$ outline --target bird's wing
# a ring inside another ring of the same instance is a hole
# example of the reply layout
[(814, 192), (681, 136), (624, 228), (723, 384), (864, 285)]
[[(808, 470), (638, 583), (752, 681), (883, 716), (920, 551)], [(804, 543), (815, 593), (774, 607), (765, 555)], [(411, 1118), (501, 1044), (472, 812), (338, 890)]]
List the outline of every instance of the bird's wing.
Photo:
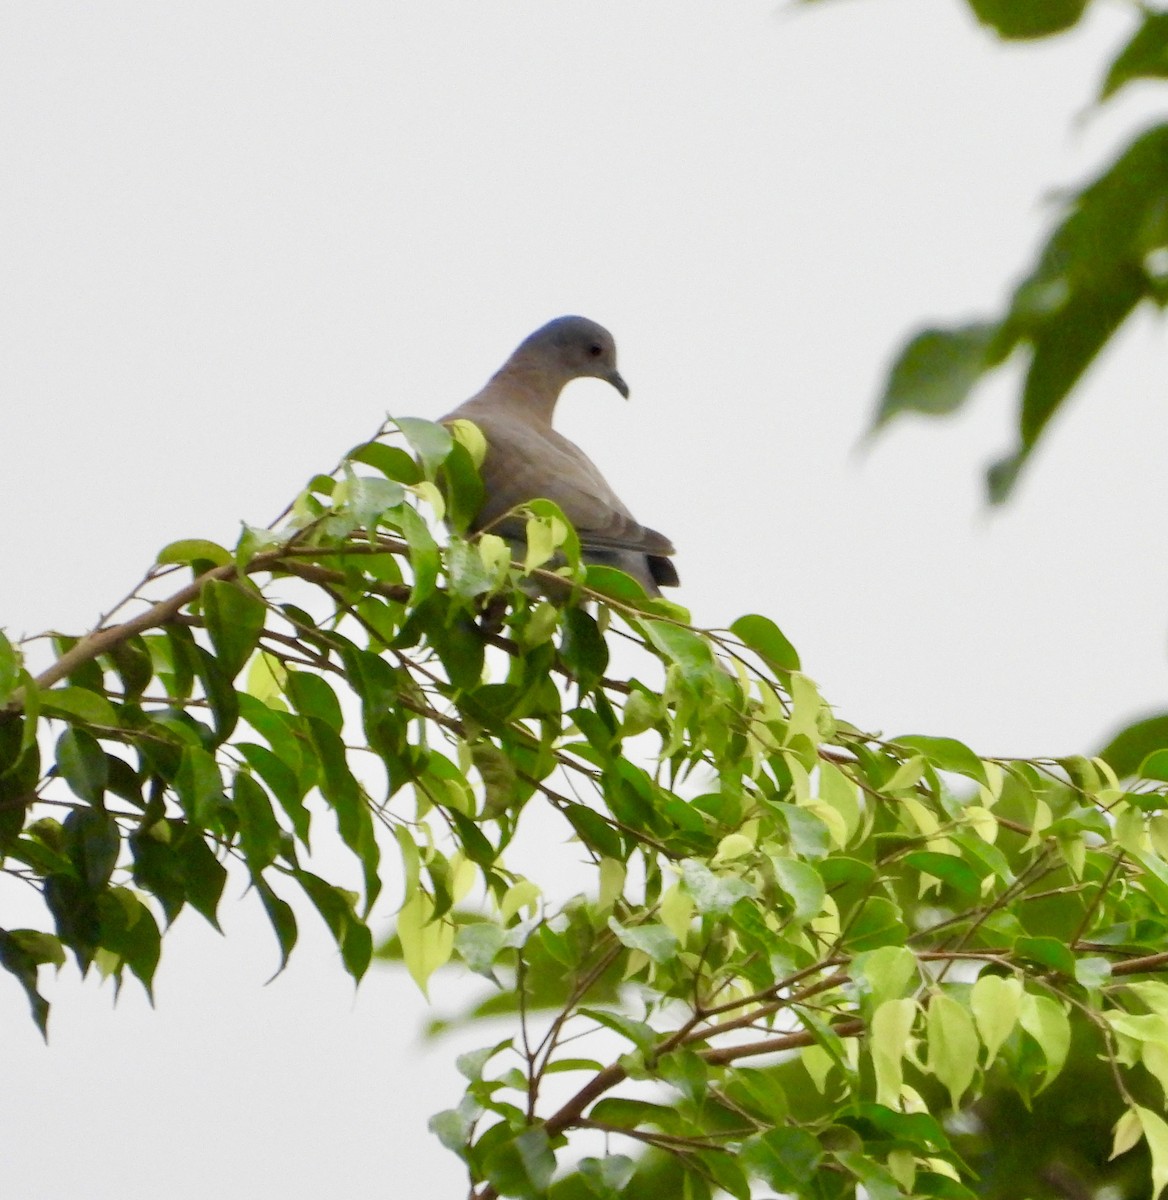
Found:
[(478, 529), (491, 525), (501, 534), (522, 535), (519, 522), (508, 522), (504, 517), (511, 509), (537, 498), (546, 498), (557, 504), (579, 533), (582, 543), (598, 547), (637, 551), (651, 555), (673, 555), (674, 547), (666, 536), (637, 522), (595, 466), (572, 442), (547, 428), (539, 428), (508, 412), (458, 411), (451, 416), (465, 416), (479, 425), (486, 439), (489, 450), (481, 471), (487, 498), (476, 522)]

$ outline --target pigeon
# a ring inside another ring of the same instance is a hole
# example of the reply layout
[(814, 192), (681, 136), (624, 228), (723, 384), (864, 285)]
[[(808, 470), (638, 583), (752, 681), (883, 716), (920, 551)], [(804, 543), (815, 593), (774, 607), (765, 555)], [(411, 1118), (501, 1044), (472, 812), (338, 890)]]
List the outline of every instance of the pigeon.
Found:
[(676, 551), (669, 538), (637, 521), (584, 451), (552, 428), (554, 410), (563, 387), (574, 379), (587, 376), (605, 380), (627, 399), (630, 390), (617, 370), (615, 340), (603, 326), (580, 316), (560, 316), (528, 336), (478, 393), (443, 418), (444, 422), (465, 418), (479, 427), (487, 442), (487, 454), (480, 470), (486, 497), (471, 529), (498, 533), (515, 546), (523, 543), (525, 518), (510, 511), (532, 500), (543, 497), (556, 503), (578, 532), (584, 562), (617, 568), (635, 579), (649, 596), (660, 596), (660, 588), (678, 586), (679, 578), (671, 557)]

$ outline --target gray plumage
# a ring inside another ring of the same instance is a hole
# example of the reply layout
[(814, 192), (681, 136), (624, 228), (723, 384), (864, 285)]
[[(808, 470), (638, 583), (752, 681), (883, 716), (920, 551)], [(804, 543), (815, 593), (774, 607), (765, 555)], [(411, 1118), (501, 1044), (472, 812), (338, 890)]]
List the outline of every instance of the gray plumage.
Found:
[(481, 472), (487, 498), (473, 526), (477, 530), (488, 528), (515, 543), (522, 543), (524, 519), (504, 517), (512, 509), (538, 497), (557, 503), (579, 533), (584, 561), (616, 567), (636, 579), (649, 595), (660, 595), (659, 586), (675, 586), (680, 582), (670, 557), (676, 552), (669, 538), (637, 522), (589, 458), (577, 446), (551, 428), (554, 410), (563, 387), (574, 378), (593, 377), (605, 380), (627, 398), (629, 390), (617, 369), (614, 339), (602, 326), (579, 316), (564, 316), (547, 323), (524, 340), (480, 392), (443, 418), (472, 420), (483, 432), (489, 448)]

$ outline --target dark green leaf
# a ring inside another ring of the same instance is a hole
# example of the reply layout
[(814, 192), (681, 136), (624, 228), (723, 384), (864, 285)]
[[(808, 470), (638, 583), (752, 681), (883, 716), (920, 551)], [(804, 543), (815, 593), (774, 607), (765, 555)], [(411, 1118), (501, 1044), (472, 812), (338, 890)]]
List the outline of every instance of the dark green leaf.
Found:
[(57, 743), (56, 752), (58, 770), (76, 796), (93, 805), (99, 804), (108, 782), (109, 770), (106, 754), (96, 739), (83, 729), (71, 727), (62, 734)]
[(961, 858), (954, 855), (927, 851), (917, 851), (907, 855), (904, 861), (907, 866), (936, 878), (971, 899), (980, 895), (980, 875)]
[(1168, 749), (1168, 714), (1160, 714), (1134, 722), (1114, 735), (1107, 745), (1097, 754), (1108, 763), (1120, 778), (1135, 776), (1139, 772), (1142, 762), (1156, 750)]
[(970, 6), (980, 21), (994, 29), (1001, 37), (1008, 39), (1027, 39), (1038, 38), (1061, 32), (1074, 26), (1082, 16), (1089, 0), (969, 0)]
[(899, 413), (911, 411), (932, 415), (944, 415), (953, 412), (966, 401), (973, 387), (991, 364), (989, 352), (999, 328), (994, 323), (978, 323), (952, 329), (927, 329), (916, 335), (903, 350), (891, 370), (872, 426), (877, 430)]
[(800, 659), (795, 649), (775, 623), (765, 616), (748, 614), (737, 619), (730, 627), (731, 631), (748, 647), (752, 650), (775, 672), (781, 677), (783, 673), (800, 670)]
[(1027, 937), (1016, 938), (1014, 945), (1014, 951), (1019, 957), (1036, 962), (1072, 977), (1075, 972), (1075, 956), (1063, 941), (1052, 937)]
[(609, 659), (607, 645), (594, 618), (581, 608), (568, 608), (563, 613), (563, 633), (560, 649), (564, 662), (571, 672), (582, 693), (588, 692), (605, 673)]
[(118, 724), (116, 712), (106, 697), (88, 689), (74, 686), (67, 686), (41, 691), (40, 696), (42, 712), (47, 716), (79, 721), (101, 727), (116, 728)]
[(225, 800), (220, 772), (214, 757), (201, 747), (189, 745), (183, 748), (181, 764), (174, 785), (184, 811), (193, 824), (202, 827), (212, 824)]
[(294, 914), (290, 906), (272, 890), (262, 876), (253, 875), (252, 880), (275, 932), (280, 949), (280, 964), (275, 974), (278, 975), (286, 966), (297, 939), (297, 925)]
[(130, 890), (122, 888), (115, 888), (99, 896), (100, 942), (102, 948), (117, 955), (138, 979), (153, 1000), (152, 981), (161, 953), (161, 935), (153, 916)]
[(438, 482), (444, 493), (447, 508), (446, 519), (457, 534), (465, 534), (482, 507), (485, 492), (482, 481), (469, 452), (465, 446), (456, 441), (442, 464), (438, 477)]
[(186, 827), (176, 839), (174, 845), (182, 876), (184, 889), (189, 903), (214, 927), (219, 930), (217, 911), (227, 877), (226, 871), (202, 837), (194, 828)]
[(16, 687), (20, 671), (20, 659), (15, 649), (2, 630), (0, 630), (0, 708), (6, 706)]
[(94, 809), (78, 809), (70, 813), (63, 823), (64, 847), (80, 879), (88, 890), (96, 892), (107, 885), (116, 864), (120, 848), (120, 833), (116, 822), (112, 816)]
[(47, 1023), (49, 1004), (38, 990), (37, 967), (38, 959), (19, 943), (12, 933), (0, 929), (0, 966), (14, 976), (24, 990), (28, 999), (33, 1019), (43, 1037), (47, 1040)]
[(555, 1161), (546, 1132), (541, 1127), (527, 1129), (493, 1149), (484, 1161), (483, 1168), (487, 1178), (500, 1195), (528, 1200), (544, 1200), (555, 1170)]
[(257, 593), (246, 582), (207, 580), (202, 589), (201, 600), (206, 624), (222, 670), (228, 680), (234, 679), (250, 657), (256, 646), (267, 616), (267, 607)]
[(1110, 66), (1101, 89), (1100, 99), (1107, 99), (1127, 83), (1137, 79), (1168, 78), (1168, 12), (1146, 9), (1143, 13), (1143, 23)]
[(908, 933), (899, 909), (889, 900), (883, 897), (871, 897), (865, 902), (858, 914), (847, 918), (843, 942), (852, 953), (873, 949), (886, 945), (903, 945)]
[(346, 456), (350, 461), (363, 463), (377, 469), (388, 479), (407, 485), (413, 485), (421, 481), (422, 475), (415, 459), (399, 447), (379, 442), (370, 442), (357, 447)]
[(279, 853), (282, 831), (275, 817), (267, 791), (249, 774), (242, 770), (235, 775), (232, 796), (233, 803), (239, 822), (240, 844), (250, 867), (255, 873), (261, 871), (271, 863)]
[(904, 746), (920, 751), (933, 766), (941, 770), (962, 774), (983, 785), (987, 783), (985, 769), (977, 755), (960, 741), (950, 738), (921, 735), (901, 735), (891, 740), (898, 746)]
[(821, 1144), (810, 1134), (796, 1126), (779, 1126), (751, 1138), (743, 1145), (741, 1153), (744, 1165), (750, 1173), (780, 1192), (799, 1192), (813, 1175), (822, 1157)]
[(303, 802), (307, 788), (302, 786), (295, 773), (282, 758), (267, 748), (253, 743), (239, 743), (237, 747), (247, 762), (264, 781), (291, 821), (293, 830), (303, 844), (308, 847), (311, 816)]
[(285, 689), (294, 709), (303, 716), (318, 719), (340, 735), (343, 727), (343, 716), (339, 700), (329, 683), (321, 676), (312, 672), (297, 670), (288, 673)]
[(232, 555), (227, 549), (213, 542), (203, 539), (183, 539), (169, 544), (159, 553), (156, 561), (160, 564), (185, 565), (191, 563), (207, 563), (217, 566), (229, 565), (232, 561)]

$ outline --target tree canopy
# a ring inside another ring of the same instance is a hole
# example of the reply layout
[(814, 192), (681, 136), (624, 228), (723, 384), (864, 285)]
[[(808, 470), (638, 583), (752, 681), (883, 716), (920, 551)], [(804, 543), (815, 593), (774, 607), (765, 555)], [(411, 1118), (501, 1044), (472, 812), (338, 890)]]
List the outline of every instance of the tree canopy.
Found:
[[(323, 919), (356, 980), (376, 953), (367, 915), (387, 881), (402, 892), (395, 937), (379, 952), (402, 960), (419, 986), (451, 962), (482, 976), (484, 993), (465, 1021), (507, 1021), (508, 1035), (461, 1059), (467, 1094), (431, 1127), (465, 1161), (476, 1196), (570, 1197), (750, 1195), (751, 1180), (799, 1196), (971, 1196), (975, 1155), (942, 1116), (1004, 1091), (1030, 1106), (1056, 1085), (1077, 1039), (1105, 1064), (1117, 1166), (1100, 1154), (1079, 1169), (1167, 1178), (1168, 985), (1156, 976), (1168, 966), (1168, 743), (1121, 776), (1107, 757), (1022, 761), (988, 759), (935, 732), (887, 737), (856, 729), (829, 708), (774, 622), (750, 613), (722, 630), (695, 629), (676, 605), (648, 598), (623, 574), (581, 564), (575, 533), (549, 501), (529, 506), (525, 563), (493, 535), (461, 536), (479, 501), (477, 430), (403, 418), (311, 481), (276, 530), (247, 529), (233, 549), (198, 540), (173, 543), (122, 609), (84, 638), (56, 636), (57, 660), (33, 679), (15, 647), (3, 642), (0, 805), (4, 869), (41, 891), (45, 924), (0, 934), (0, 961), (27, 993), (35, 1022), (47, 1028), (43, 968), (64, 960), (151, 988), (166, 927), (187, 904), (214, 924), (229, 873), (248, 878), (286, 963), (306, 906)], [(507, 862), (518, 833), (551, 813), (565, 835), (538, 875)], [(322, 822), (334, 823), (355, 867), (326, 878), (309, 852)], [(563, 862), (582, 861), (594, 885), (579, 895), (561, 894)]]

